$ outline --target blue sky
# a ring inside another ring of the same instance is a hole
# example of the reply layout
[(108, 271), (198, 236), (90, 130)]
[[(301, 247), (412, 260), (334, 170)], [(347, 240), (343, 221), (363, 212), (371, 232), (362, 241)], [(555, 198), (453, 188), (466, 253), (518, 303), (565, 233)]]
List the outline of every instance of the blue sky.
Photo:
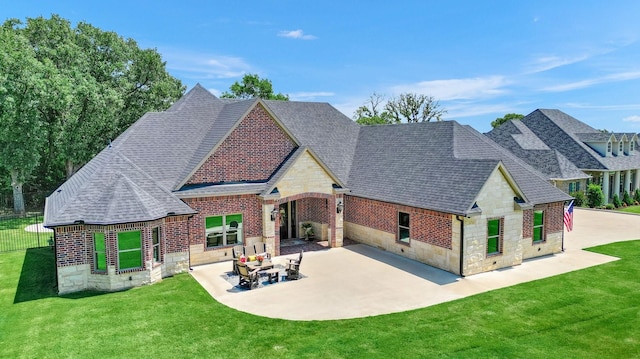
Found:
[(640, 132), (640, 1), (397, 1), (208, 1), (119, 1), (59, 1), (4, 0), (0, 10), (0, 19), (59, 15), (75, 24), (81, 21), (135, 40), (144, 48), (156, 48), (167, 63), (167, 70), (191, 89), (197, 82), (218, 95), (248, 72), (272, 80), (275, 91), (288, 94), (292, 100), (329, 102), (349, 117), (373, 92), (391, 97), (407, 91), (434, 96), (448, 112), (444, 118), (470, 125), (482, 132), (490, 131), (490, 121), (511, 112), (527, 114), (538, 108), (557, 108), (596, 128), (619, 132)]

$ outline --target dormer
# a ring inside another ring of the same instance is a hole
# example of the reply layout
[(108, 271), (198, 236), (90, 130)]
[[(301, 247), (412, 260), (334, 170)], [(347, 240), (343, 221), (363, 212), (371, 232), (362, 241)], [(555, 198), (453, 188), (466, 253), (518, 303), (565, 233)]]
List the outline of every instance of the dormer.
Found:
[(627, 134), (618, 134), (618, 141), (613, 142), (613, 154), (617, 156), (624, 156), (625, 154), (625, 144), (628, 143), (628, 139), (626, 135)]
[(577, 133), (576, 135), (581, 141), (599, 154), (603, 157), (610, 157), (617, 153), (620, 147), (616, 138), (613, 133), (597, 132), (591, 132), (587, 133)]
[(628, 134), (628, 139), (630, 140), (626, 143), (625, 150), (626, 155), (631, 156), (632, 154), (633, 156), (636, 149), (636, 143), (637, 145), (638, 138), (637, 134)]

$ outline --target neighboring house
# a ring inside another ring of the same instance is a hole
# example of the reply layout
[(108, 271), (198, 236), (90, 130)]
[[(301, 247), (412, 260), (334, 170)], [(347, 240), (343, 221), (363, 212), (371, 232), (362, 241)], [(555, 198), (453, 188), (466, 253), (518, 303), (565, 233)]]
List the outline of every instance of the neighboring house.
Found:
[(361, 127), (327, 103), (251, 100), (220, 100), (198, 85), (166, 111), (146, 114), (46, 199), (45, 226), (54, 229), (58, 286), (60, 294), (87, 289), (116, 290), (153, 282), (188, 269), (192, 265), (231, 260), (233, 245), (265, 242), (272, 255), (280, 254), (280, 239), (300, 237), (301, 223), (312, 222), (316, 236), (339, 248), (345, 236), (463, 276), (520, 264), (525, 259), (562, 251), (564, 202), (572, 198), (549, 184), (546, 178), (509, 152), (471, 128), (452, 121)]
[(588, 183), (596, 183), (602, 187), (606, 202), (610, 202), (615, 194), (621, 199), (625, 191), (631, 195), (640, 188), (640, 154), (637, 153), (638, 137), (636, 133), (611, 133), (599, 131), (572, 117), (558, 110), (538, 109), (520, 120), (507, 122), (489, 132), (486, 135), (547, 176), (559, 188), (568, 193), (580, 191), (584, 192)]

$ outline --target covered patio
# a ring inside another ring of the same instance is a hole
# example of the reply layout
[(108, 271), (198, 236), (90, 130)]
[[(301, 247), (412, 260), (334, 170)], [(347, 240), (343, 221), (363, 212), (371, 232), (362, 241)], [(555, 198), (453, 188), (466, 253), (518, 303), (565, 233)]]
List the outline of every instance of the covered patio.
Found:
[[(231, 269), (230, 261), (194, 267), (191, 274), (217, 301), (241, 311), (267, 317), (295, 320), (326, 320), (362, 317), (398, 312), (425, 307), (504, 287), (568, 272), (613, 261), (617, 258), (585, 251), (581, 248), (623, 240), (639, 239), (640, 216), (603, 211), (575, 209), (574, 231), (565, 233), (565, 252), (529, 261), (515, 267), (463, 277), (366, 245), (358, 244), (305, 253), (300, 271), (305, 277), (296, 281), (287, 281), (252, 290), (237, 292), (230, 290), (234, 287), (222, 277)], [(274, 264), (285, 264), (289, 258), (297, 258), (297, 254), (273, 257)]]

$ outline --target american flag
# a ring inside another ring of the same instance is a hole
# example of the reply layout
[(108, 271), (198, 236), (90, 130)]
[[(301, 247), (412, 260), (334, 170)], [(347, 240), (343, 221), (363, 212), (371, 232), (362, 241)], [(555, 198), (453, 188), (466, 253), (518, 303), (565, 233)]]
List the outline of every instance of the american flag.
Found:
[(571, 231), (573, 228), (573, 199), (565, 210), (564, 213), (564, 223), (567, 230), (567, 231)]

